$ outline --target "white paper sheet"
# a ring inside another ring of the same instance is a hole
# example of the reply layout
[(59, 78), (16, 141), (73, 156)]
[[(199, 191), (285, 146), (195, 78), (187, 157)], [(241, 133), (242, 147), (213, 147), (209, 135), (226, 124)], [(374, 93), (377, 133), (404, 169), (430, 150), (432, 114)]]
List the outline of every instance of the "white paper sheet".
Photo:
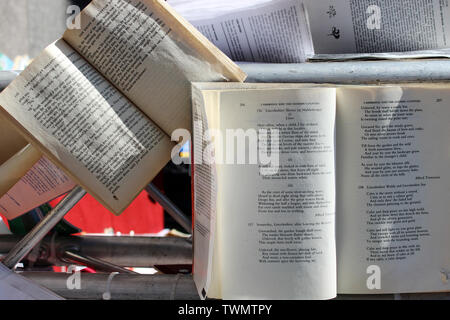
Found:
[(13, 219), (69, 191), (75, 187), (75, 183), (71, 181), (68, 177), (47, 159), (43, 156), (27, 173), (24, 177), (11, 188), (4, 196), (0, 198), (0, 212), (5, 215), (8, 219)]
[(222, 8), (214, 1), (207, 3), (203, 1), (192, 1), (189, 6), (183, 1), (176, 0), (169, 3), (187, 19), (212, 42), (228, 56), (235, 61), (267, 62), (278, 63), (290, 63), (303, 62), (314, 53), (310, 31), (304, 6), (302, 0), (283, 0), (240, 2), (232, 1)]
[(431, 0), (322, 0), (304, 0), (308, 11), (315, 52), (320, 54), (327, 53), (349, 53), (410, 51), (443, 48), (450, 46), (450, 10), (449, 1)]

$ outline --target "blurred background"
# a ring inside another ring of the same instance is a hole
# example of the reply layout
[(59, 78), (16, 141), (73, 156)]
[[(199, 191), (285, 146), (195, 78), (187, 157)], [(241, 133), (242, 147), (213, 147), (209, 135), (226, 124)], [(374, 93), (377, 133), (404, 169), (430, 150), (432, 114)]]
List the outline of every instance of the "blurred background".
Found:
[(13, 59), (17, 56), (22, 55), (28, 55), (31, 59), (35, 56), (50, 43), (59, 38), (65, 29), (67, 15), (66, 11), (69, 5), (76, 4), (83, 6), (88, 1), (54, 0), (2, 0), (2, 7), (0, 11), (0, 52)]

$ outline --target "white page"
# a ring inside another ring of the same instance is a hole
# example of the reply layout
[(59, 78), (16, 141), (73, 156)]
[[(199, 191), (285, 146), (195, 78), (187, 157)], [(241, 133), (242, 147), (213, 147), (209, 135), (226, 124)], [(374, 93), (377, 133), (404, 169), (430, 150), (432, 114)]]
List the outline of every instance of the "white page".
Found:
[(0, 263), (0, 300), (65, 300), (59, 296), (47, 289), (42, 287), (27, 279), (20, 275), (13, 272)]
[(45, 203), (50, 201), (74, 188), (75, 184), (60, 170), (46, 158), (42, 157), (4, 196), (0, 198), (0, 212), (10, 220), (15, 218)]
[(192, 168), (193, 176), (193, 209), (195, 217), (193, 230), (195, 242), (193, 256), (194, 261), (193, 270), (193, 277), (200, 297), (203, 299), (212, 295), (210, 290), (213, 267), (213, 259), (216, 229), (217, 189), (217, 180), (216, 169), (213, 158), (204, 158), (203, 150), (208, 143), (203, 137), (209, 126), (204, 99), (200, 91), (193, 87), (192, 96), (193, 120), (193, 146), (192, 150), (193, 164)]
[(67, 30), (63, 37), (82, 56), (170, 137), (175, 130), (183, 128), (191, 131), (191, 107), (190, 98), (191, 82), (200, 81), (243, 81), (246, 75), (227, 57), (194, 28), (177, 15), (163, 0), (94, 0), (81, 14), (81, 29)]
[(59, 40), (50, 46), (17, 78), (0, 95), (1, 112), (11, 120), (23, 131), (39, 150), (66, 172), (72, 180), (83, 187), (110, 211), (119, 215), (170, 159), (172, 144), (169, 137), (114, 87), (72, 48), (63, 40)]
[[(195, 7), (197, 11), (204, 14), (201, 18), (198, 13), (190, 22), (212, 42), (234, 61), (268, 62), (279, 63), (287, 63), (304, 62), (306, 58), (314, 54), (308, 22), (302, 1), (296, 0), (280, 0), (254, 5), (246, 3), (247, 7), (238, 6), (233, 9), (225, 9), (215, 8), (217, 13), (212, 19), (209, 10), (203, 10), (209, 6), (201, 2), (191, 4), (191, 8)], [(176, 10), (177, 4), (173, 3)]]
[[(432, 0), (379, 0), (375, 1), (369, 0), (329, 0), (325, 1), (305, 0), (309, 16), (315, 52), (319, 54), (331, 53), (382, 52), (410, 51), (450, 47), (450, 9), (448, 1)], [(370, 8), (371, 5), (377, 5), (380, 9), (379, 13)], [(380, 17), (379, 25), (373, 18)]]
[[(217, 225), (219, 230), (222, 294), (223, 299), (332, 299), (336, 294), (335, 243), (334, 220), (335, 203), (334, 150), (335, 88), (291, 90), (255, 90), (222, 92), (220, 109), (222, 136), (226, 135), (225, 129), (244, 129), (279, 128), (280, 144), (279, 154), (280, 166), (275, 175), (262, 175), (258, 164), (250, 164), (248, 159), (246, 164), (218, 164), (220, 221)], [(247, 153), (250, 148), (247, 141)]]
[(186, 19), (190, 21), (201, 20), (207, 18), (216, 18), (231, 13), (235, 13), (239, 11), (246, 10), (252, 7), (275, 2), (280, 0), (251, 0), (247, 1), (235, 0), (230, 0), (224, 3), (223, 1), (219, 0), (168, 0), (167, 2), (180, 14)]
[[(450, 176), (449, 166), (450, 160), (450, 107), (450, 87), (404, 88), (394, 87), (383, 87), (341, 88), (337, 90), (337, 207), (336, 211), (337, 225), (338, 293), (389, 293), (439, 291), (450, 290), (447, 273), (450, 269), (450, 252), (447, 247), (450, 242), (450, 216), (449, 212)], [(367, 287), (367, 280), (374, 270), (379, 267), (379, 289), (375, 278), (371, 278)]]

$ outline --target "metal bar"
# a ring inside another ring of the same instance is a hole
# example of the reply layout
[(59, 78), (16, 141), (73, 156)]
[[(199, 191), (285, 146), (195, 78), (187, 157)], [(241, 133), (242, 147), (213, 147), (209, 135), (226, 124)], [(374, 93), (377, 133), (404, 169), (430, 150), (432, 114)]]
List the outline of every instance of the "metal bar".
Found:
[[(382, 82), (425, 81), (441, 81), (450, 80), (450, 59), (435, 59), (431, 60), (415, 59), (405, 60), (357, 61), (320, 62), (293, 64), (265, 63), (236, 62), (248, 75), (247, 82), (294, 82), (351, 83)], [(0, 71), (0, 91), (6, 87), (21, 71)]]
[(171, 216), (174, 220), (182, 226), (184, 230), (190, 234), (192, 231), (192, 225), (190, 219), (166, 196), (151, 182), (146, 188), (146, 190), (152, 198), (160, 204)]
[[(97, 258), (122, 267), (149, 267), (157, 265), (181, 265), (192, 264), (192, 244), (184, 238), (172, 237), (123, 236), (57, 236), (53, 237), (47, 236), (40, 243), (41, 254), (37, 261), (39, 263), (46, 263), (49, 261), (57, 265), (68, 265), (61, 259), (63, 251), (74, 249), (78, 252), (83, 255)], [(12, 235), (4, 235), (0, 237), (0, 254), (7, 253), (20, 241), (21, 237)], [(51, 257), (52, 250), (56, 257)]]
[(22, 272), (20, 274), (46, 288), (67, 299), (77, 299), (100, 300), (104, 298), (104, 294), (108, 292), (111, 299), (130, 300), (198, 300), (199, 298), (194, 282), (191, 275), (152, 275), (130, 274), (118, 274), (111, 278), (109, 274), (101, 273), (92, 274), (88, 273), (79, 273), (79, 280), (80, 288), (69, 290), (67, 283), (71, 274), (63, 273), (39, 272)]
[(87, 256), (84, 256), (78, 253), (66, 250), (63, 254), (63, 258), (73, 262), (78, 263), (85, 266), (94, 268), (96, 271), (115, 272), (133, 274), (138, 274), (135, 272), (127, 269), (102, 260)]
[[(184, 300), (199, 299), (192, 276), (188, 275), (141, 275), (119, 274), (112, 278), (109, 288), (110, 288), (111, 299), (120, 299), (147, 300), (145, 299), (164, 300), (177, 299)], [(107, 287), (109, 274), (96, 274), (80, 273), (80, 280), (81, 288), (70, 290), (67, 286), (67, 280), (72, 275), (62, 273), (40, 272), (22, 272), (20, 274), (42, 286), (47, 288), (61, 296), (67, 299), (84, 299), (97, 300), (102, 299)], [(377, 300), (391, 300), (399, 298), (403, 300), (418, 299), (450, 300), (450, 293), (425, 293), (401, 294), (397, 296), (392, 294), (350, 295), (339, 294), (336, 300), (360, 299)]]
[(327, 83), (350, 84), (368, 83), (391, 82), (403, 82), (446, 81), (450, 80), (450, 60), (409, 60), (405, 61), (356, 61), (334, 62), (321, 62), (294, 64), (260, 63), (237, 63), (248, 75), (246, 82), (250, 83), (255, 82), (304, 83)]
[[(248, 75), (247, 82), (279, 82), (286, 83), (290, 82), (294, 83), (298, 82), (327, 83), (353, 83), (394, 82), (417, 81), (443, 81), (450, 80), (450, 60), (446, 59), (425, 60), (417, 59), (413, 60), (392, 61), (388, 60), (376, 61), (352, 61), (330, 62), (319, 62), (295, 64), (259, 63), (236, 62)], [(0, 90), (6, 87), (17, 75), (21, 71), (0, 71)]]
[(77, 186), (47, 215), (18, 243), (12, 249), (3, 260), (3, 264), (12, 269), (19, 262), (42, 240), (45, 236), (68, 212), (86, 193), (80, 186)]

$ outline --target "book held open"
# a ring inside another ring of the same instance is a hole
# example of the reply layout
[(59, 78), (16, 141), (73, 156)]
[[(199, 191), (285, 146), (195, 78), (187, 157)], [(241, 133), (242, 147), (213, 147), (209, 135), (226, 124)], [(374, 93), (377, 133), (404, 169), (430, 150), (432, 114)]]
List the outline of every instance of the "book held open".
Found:
[[(349, 294), (431, 292), (450, 290), (448, 276), (450, 268), (449, 233), (450, 151), (450, 86), (446, 84), (409, 84), (342, 86), (295, 84), (229, 84), (193, 83), (194, 155), (194, 279), (201, 297), (232, 299), (326, 299), (335, 297), (339, 293)], [(258, 140), (258, 162), (251, 162), (255, 136)], [(271, 152), (267, 145), (278, 145)]]
[(190, 129), (191, 120), (190, 97), (190, 81), (243, 81), (245, 74), (229, 59), (163, 1), (155, 0), (94, 0), (81, 13), (81, 29), (67, 30), (62, 38), (46, 48), (20, 76), (0, 94), (0, 112), (35, 146), (50, 160), (65, 171), (72, 181), (81, 185), (109, 210), (117, 214), (121, 213), (145, 186), (169, 160), (174, 145), (170, 138), (173, 130), (180, 128)]

